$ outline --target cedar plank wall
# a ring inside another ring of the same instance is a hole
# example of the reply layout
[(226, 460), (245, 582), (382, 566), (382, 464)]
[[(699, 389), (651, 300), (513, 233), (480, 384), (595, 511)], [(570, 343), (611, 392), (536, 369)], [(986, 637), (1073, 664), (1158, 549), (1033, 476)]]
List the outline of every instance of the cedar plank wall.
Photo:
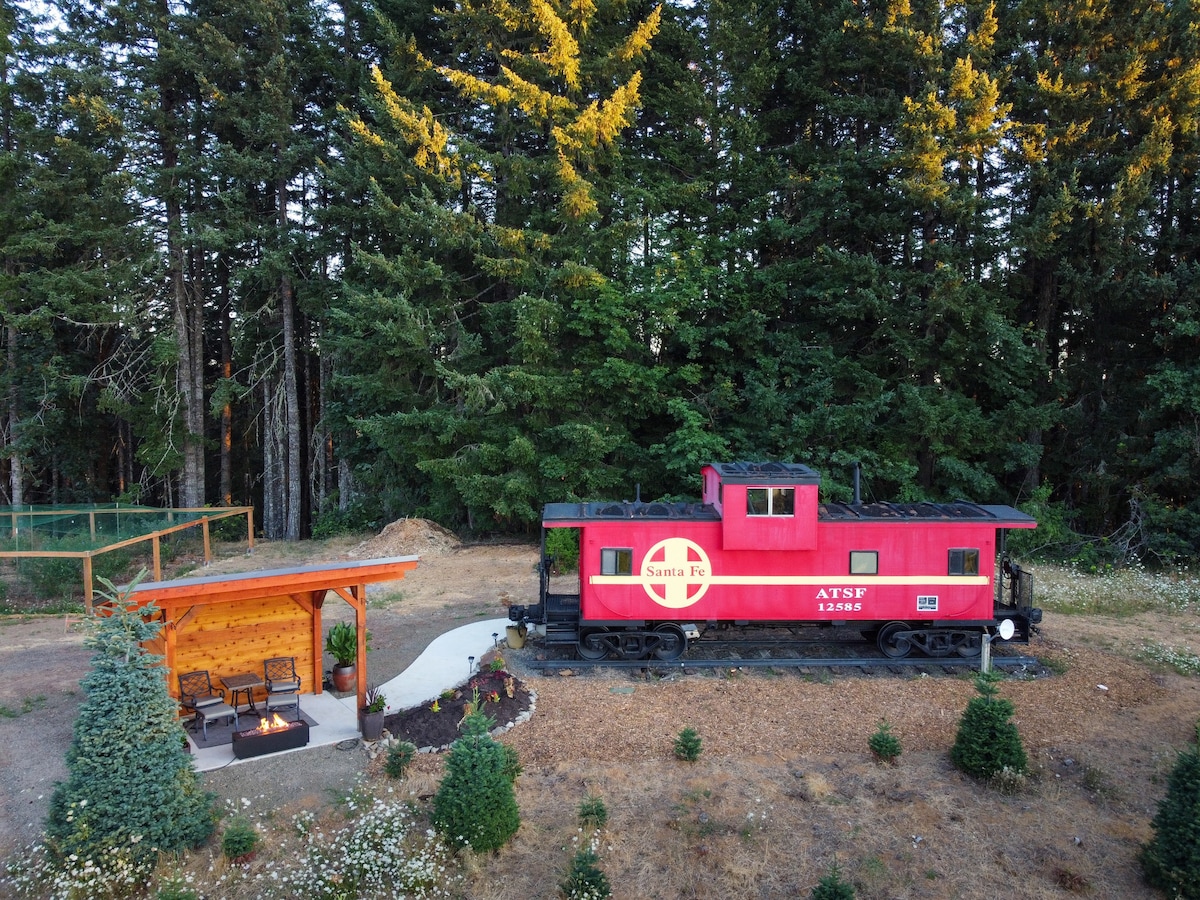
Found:
[[(279, 656), (295, 656), (297, 674), (301, 680), (301, 693), (314, 693), (314, 685), (319, 685), (317, 668), (323, 661), (314, 659), (312, 616), (292, 598), (282, 596), (190, 607), (179, 610), (171, 617), (176, 620), (190, 608), (193, 614), (176, 632), (175, 673), (207, 669), (215, 684), (220, 676), (251, 672), (262, 677), (264, 659)], [(255, 689), (256, 702), (264, 696), (265, 689)], [(173, 694), (178, 694), (178, 681), (170, 686)]]

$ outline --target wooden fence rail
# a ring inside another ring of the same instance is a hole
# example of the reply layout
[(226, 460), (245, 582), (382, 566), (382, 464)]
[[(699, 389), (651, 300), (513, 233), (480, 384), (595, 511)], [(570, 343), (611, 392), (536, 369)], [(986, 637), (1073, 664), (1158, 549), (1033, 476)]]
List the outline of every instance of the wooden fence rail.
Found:
[(95, 516), (116, 513), (132, 516), (139, 514), (160, 516), (167, 512), (169, 521), (176, 514), (202, 514), (198, 518), (111, 543), (98, 548), (80, 551), (47, 551), (32, 550), (0, 551), (0, 558), (78, 558), (83, 560), (83, 583), (85, 608), (88, 615), (92, 615), (94, 590), (92, 559), (101, 554), (148, 541), (152, 543), (154, 581), (161, 581), (161, 547), (160, 540), (163, 536), (199, 526), (203, 531), (204, 561), (206, 565), (211, 562), (210, 523), (236, 516), (246, 516), (248, 552), (253, 552), (254, 542), (253, 507), (221, 507), (217, 508), (183, 508), (163, 509), (141, 508), (109, 509), (68, 509), (17, 511), (10, 512), (14, 534), (17, 528), (16, 518), (36, 515), (65, 517), (89, 515), (91, 539), (96, 537)]

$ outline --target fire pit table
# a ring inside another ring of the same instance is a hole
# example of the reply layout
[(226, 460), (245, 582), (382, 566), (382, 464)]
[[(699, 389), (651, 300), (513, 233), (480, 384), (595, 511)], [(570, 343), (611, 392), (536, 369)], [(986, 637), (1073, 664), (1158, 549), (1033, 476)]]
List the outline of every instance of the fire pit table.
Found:
[(275, 714), (272, 719), (261, 719), (258, 728), (232, 732), (232, 747), (235, 758), (245, 759), (306, 746), (310, 738), (310, 727), (307, 721), (288, 721)]

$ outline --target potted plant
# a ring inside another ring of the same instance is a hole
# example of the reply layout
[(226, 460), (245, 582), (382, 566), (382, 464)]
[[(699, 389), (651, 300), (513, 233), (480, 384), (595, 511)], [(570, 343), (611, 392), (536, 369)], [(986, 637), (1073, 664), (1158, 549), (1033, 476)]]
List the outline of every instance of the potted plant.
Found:
[(379, 740), (383, 728), (386, 706), (386, 697), (377, 686), (370, 686), (365, 694), (364, 705), (360, 714), (360, 729), (362, 733), (363, 740), (370, 741)]
[(356, 667), (358, 644), (356, 627), (348, 622), (338, 622), (328, 632), (324, 649), (334, 657), (335, 663), (331, 675), (335, 691), (344, 692), (353, 690), (356, 678)]

